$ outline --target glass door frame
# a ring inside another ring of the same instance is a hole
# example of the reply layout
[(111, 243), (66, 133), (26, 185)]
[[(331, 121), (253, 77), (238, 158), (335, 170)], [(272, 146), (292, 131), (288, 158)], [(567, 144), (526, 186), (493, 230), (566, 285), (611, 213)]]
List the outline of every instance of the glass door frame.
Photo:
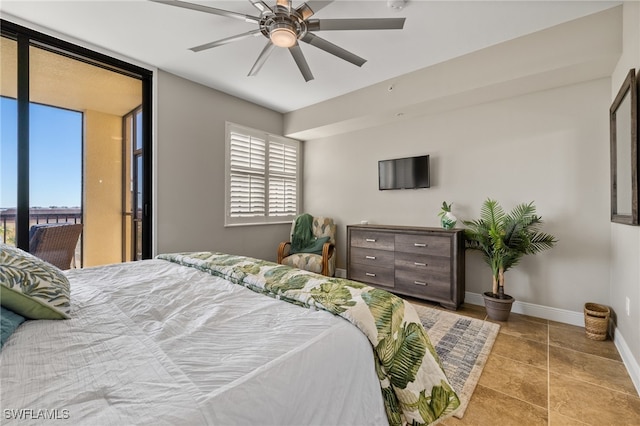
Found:
[(142, 194), (142, 184), (144, 176), (144, 151), (141, 138), (141, 119), (143, 115), (142, 106), (138, 106), (123, 117), (123, 132), (122, 185), (122, 211), (123, 220), (122, 225), (122, 261), (140, 260), (142, 256), (142, 243), (139, 232), (143, 223), (143, 203), (138, 194)]
[(16, 229), (16, 246), (26, 251), (29, 249), (29, 81), (29, 47), (33, 45), (75, 59), (141, 80), (142, 84), (142, 136), (143, 162), (142, 191), (143, 216), (142, 227), (142, 259), (152, 258), (152, 221), (153, 217), (152, 200), (152, 88), (153, 72), (149, 70), (59, 39), (5, 20), (1, 18), (0, 23), (1, 35), (17, 41), (18, 57), (17, 69), (18, 147), (17, 159), (18, 175)]

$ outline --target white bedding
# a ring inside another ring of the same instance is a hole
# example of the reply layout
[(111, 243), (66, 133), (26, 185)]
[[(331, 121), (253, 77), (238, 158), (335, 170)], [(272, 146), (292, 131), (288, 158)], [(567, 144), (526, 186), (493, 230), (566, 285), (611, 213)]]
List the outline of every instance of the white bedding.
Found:
[(68, 421), (52, 420), (57, 424), (123, 425), (127, 424), (184, 425), (216, 424), (301, 425), (305, 424), (338, 425), (387, 424), (380, 386), (374, 367), (371, 344), (359, 330), (348, 322), (327, 312), (310, 310), (271, 298), (194, 269), (161, 260), (147, 261), (68, 271), (72, 292), (72, 319), (28, 321), (19, 327), (2, 349), (0, 357), (0, 374), (2, 414), (1, 424), (43, 424), (42, 417), (68, 417)]

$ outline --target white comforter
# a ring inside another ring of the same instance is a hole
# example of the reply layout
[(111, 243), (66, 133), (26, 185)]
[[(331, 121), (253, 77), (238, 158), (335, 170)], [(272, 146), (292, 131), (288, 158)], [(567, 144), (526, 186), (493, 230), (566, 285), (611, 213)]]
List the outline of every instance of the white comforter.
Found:
[(300, 425), (304, 424), (337, 425), (386, 424), (387, 420), (373, 361), (371, 345), (363, 334), (347, 321), (323, 311), (314, 311), (270, 298), (191, 268), (160, 260), (150, 260), (134, 263), (68, 271), (72, 292), (72, 319), (29, 321), (23, 324), (4, 346), (0, 356), (1, 424), (43, 424), (43, 418), (53, 417), (56, 424), (93, 425), (192, 425), (211, 424)]

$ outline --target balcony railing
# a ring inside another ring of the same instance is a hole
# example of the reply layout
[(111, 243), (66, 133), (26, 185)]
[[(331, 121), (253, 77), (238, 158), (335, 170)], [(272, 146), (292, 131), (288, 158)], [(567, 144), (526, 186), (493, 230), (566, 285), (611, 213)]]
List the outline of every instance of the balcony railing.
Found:
[[(82, 223), (82, 212), (80, 208), (30, 208), (30, 226), (37, 224), (52, 223)], [(0, 209), (0, 222), (2, 238), (2, 242), (8, 244), (15, 245), (15, 233), (16, 211), (15, 207), (6, 209)]]

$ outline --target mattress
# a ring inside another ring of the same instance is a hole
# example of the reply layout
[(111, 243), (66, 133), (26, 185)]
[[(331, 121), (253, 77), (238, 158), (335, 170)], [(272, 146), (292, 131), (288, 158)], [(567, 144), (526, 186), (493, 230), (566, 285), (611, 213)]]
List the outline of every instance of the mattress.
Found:
[(58, 424), (64, 418), (76, 424), (196, 425), (207, 424), (313, 425), (388, 424), (370, 343), (361, 331), (343, 319), (324, 311), (308, 309), (268, 297), (199, 270), (160, 260), (146, 260), (138, 262), (67, 271), (71, 286), (71, 319), (26, 321), (7, 341), (0, 355), (2, 424), (43, 424), (48, 419)]

